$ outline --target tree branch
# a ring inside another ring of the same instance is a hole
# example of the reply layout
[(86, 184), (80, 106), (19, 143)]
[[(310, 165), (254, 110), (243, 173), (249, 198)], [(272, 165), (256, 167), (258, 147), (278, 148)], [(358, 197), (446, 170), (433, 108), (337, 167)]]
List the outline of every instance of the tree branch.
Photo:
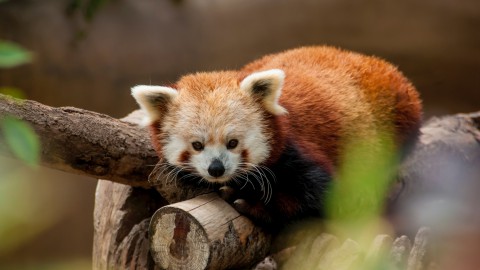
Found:
[[(127, 185), (149, 187), (148, 176), (153, 167), (158, 161), (156, 154), (152, 148), (148, 134), (146, 130), (131, 122), (123, 121), (101, 114), (71, 107), (52, 108), (30, 100), (21, 101), (0, 94), (0, 118), (10, 115), (30, 123), (41, 140), (41, 165), (71, 173), (109, 180)], [(140, 117), (141, 112), (137, 111), (131, 114), (131, 119), (135, 119)], [(0, 147), (5, 148), (5, 141), (0, 138)]]

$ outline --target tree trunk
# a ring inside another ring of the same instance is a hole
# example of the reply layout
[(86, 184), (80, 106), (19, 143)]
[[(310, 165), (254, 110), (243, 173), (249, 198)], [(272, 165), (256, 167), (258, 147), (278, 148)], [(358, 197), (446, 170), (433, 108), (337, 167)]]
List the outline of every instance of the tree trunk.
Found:
[(158, 269), (153, 261), (149, 251), (148, 228), (151, 216), (160, 207), (167, 203), (162, 199), (155, 190), (129, 186), (104, 180), (99, 180), (97, 185), (94, 214), (94, 222), (93, 263), (93, 269), (98, 270), (123, 269), (130, 269), (143, 270)]

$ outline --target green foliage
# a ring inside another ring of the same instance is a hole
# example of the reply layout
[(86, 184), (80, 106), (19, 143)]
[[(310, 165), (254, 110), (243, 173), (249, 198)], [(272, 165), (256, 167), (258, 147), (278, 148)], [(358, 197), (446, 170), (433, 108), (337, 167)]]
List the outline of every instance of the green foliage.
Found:
[(40, 142), (38, 137), (33, 129), (30, 125), (25, 122), (12, 117), (4, 117), (0, 122), (0, 127), (4, 138), (11, 151), (20, 159), (32, 166), (38, 164), (39, 160), (40, 152)]
[(32, 59), (32, 54), (18, 45), (11, 42), (5, 41), (0, 41), (0, 68), (10, 68), (14, 67), (30, 62)]
[(9, 267), (2, 265), (3, 259), (9, 256), (15, 250), (29, 243), (33, 239), (41, 233), (50, 228), (59, 221), (65, 211), (64, 206), (55, 202), (54, 198), (58, 196), (55, 189), (52, 189), (45, 186), (45, 175), (37, 173), (39, 168), (26, 167), (21, 163), (16, 160), (5, 158), (0, 155), (0, 259), (0, 269), (19, 269), (16, 267)]
[(333, 186), (333, 190), (328, 199), (327, 209), (330, 216), (333, 220), (348, 224), (378, 217), (383, 209), (387, 190), (393, 177), (394, 169), (397, 163), (397, 154), (393, 146), (393, 142), (390, 137), (378, 138), (357, 142), (349, 143), (344, 152), (345, 154)]
[[(38, 165), (40, 149), (40, 143), (38, 138), (34, 131), (27, 123), (9, 116), (5, 116), (0, 119), (0, 128), (2, 136), (12, 152), (20, 159), (30, 165)], [(32, 59), (32, 54), (14, 43), (5, 41), (0, 41), (0, 68), (11, 68), (30, 62)], [(16, 88), (10, 87), (0, 87), (0, 93), (12, 96), (16, 98), (24, 98), (24, 95), (22, 91)]]
[(103, 5), (110, 1), (108, 0), (71, 0), (67, 8), (67, 12), (70, 14), (76, 13), (77, 12), (81, 12), (86, 20), (91, 21), (95, 15), (100, 9)]
[[(329, 228), (334, 234), (344, 238), (351, 238), (358, 242), (360, 249), (365, 255), (368, 251), (375, 236), (379, 234), (391, 234), (391, 228), (382, 218), (388, 191), (394, 177), (398, 163), (398, 155), (391, 136), (387, 135), (348, 143), (345, 149), (341, 166), (334, 182), (332, 190), (327, 199), (327, 212), (330, 221)], [(352, 269), (390, 269), (387, 263), (387, 253), (358, 264)]]
[(26, 98), (24, 93), (20, 89), (13, 87), (1, 87), (0, 85), (0, 94), (2, 94), (10, 96), (17, 99), (21, 100)]
[(32, 217), (39, 216), (36, 212), (40, 210), (38, 205), (34, 205), (35, 200), (31, 198), (36, 196), (30, 185), (30, 180), (24, 177), (19, 170), (11, 170), (2, 166), (2, 178), (0, 182), (0, 217), (2, 221), (0, 224), (0, 236), (2, 240), (0, 243), (0, 256), (5, 256), (8, 252), (17, 248), (29, 240), (47, 227), (49, 220), (44, 220), (43, 213), (40, 218), (34, 226), (32, 226)]

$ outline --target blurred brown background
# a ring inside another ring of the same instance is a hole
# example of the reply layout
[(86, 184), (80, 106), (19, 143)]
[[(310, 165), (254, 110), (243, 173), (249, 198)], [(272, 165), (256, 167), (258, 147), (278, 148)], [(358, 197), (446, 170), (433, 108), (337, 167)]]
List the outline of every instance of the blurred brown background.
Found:
[[(400, 1), (370, 0), (366, 1), (344, 0), (228, 0), (191, 1), (187, 0), (111, 0), (101, 5), (89, 21), (84, 15), (81, 8), (73, 9), (71, 3), (85, 5), (90, 1), (32, 0), (2, 0), (0, 4), (0, 39), (16, 42), (36, 54), (34, 62), (14, 69), (0, 70), (0, 85), (22, 89), (28, 98), (52, 106), (74, 106), (108, 114), (115, 117), (122, 117), (137, 107), (129, 93), (129, 88), (136, 84), (168, 84), (187, 72), (238, 68), (261, 55), (304, 45), (327, 44), (382, 57), (396, 64), (418, 88), (424, 101), (426, 117), (461, 112), (480, 110), (480, 0), (404, 0)], [(36, 215), (49, 210), (55, 212), (49, 223), (27, 240), (0, 255), (0, 261), (16, 268), (40, 263), (52, 268), (50, 262), (66, 262), (71, 267), (74, 261), (79, 268), (89, 267), (92, 237), (92, 218), (95, 181), (46, 169), (27, 169), (9, 160), (0, 160), (6, 167), (21, 170), (28, 179), (32, 196), (18, 196), (19, 200), (32, 200), (26, 209)], [(36, 227), (36, 220), (25, 221), (26, 231)], [(23, 193), (22, 189), (13, 189), (12, 194)]]

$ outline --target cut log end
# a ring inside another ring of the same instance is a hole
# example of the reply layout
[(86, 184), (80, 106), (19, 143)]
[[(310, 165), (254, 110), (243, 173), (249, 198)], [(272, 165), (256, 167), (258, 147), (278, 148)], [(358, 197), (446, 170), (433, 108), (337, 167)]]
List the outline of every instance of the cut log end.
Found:
[(270, 235), (241, 215), (215, 193), (209, 193), (192, 199), (160, 208), (153, 216), (150, 225), (150, 245), (152, 256), (159, 267), (163, 269), (224, 269), (248, 267), (264, 258), (270, 246)]
[(208, 235), (196, 219), (187, 212), (181, 211), (173, 207), (164, 207), (154, 215), (159, 217), (152, 219), (150, 226), (150, 235), (151, 251), (155, 262), (163, 269), (205, 269), (209, 263), (210, 253)]

